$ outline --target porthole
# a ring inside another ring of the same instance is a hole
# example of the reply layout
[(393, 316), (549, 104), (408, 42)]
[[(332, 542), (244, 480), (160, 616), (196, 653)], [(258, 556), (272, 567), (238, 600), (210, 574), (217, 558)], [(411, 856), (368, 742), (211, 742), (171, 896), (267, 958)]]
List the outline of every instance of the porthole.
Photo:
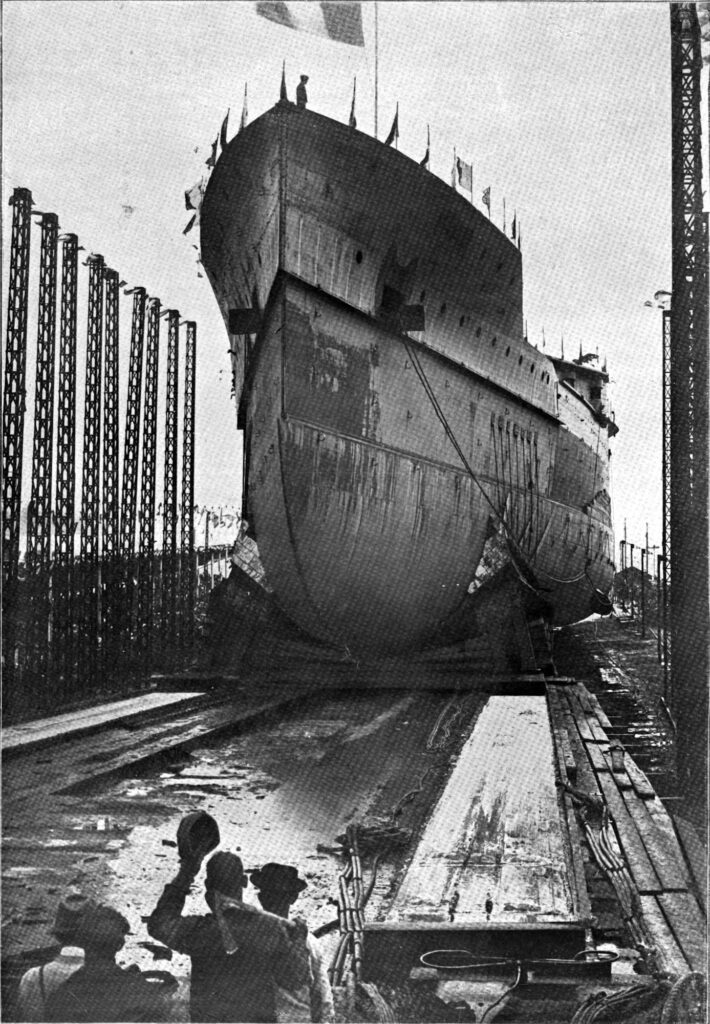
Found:
[(461, 315), (459, 322), (459, 325), (462, 326), (464, 325), (465, 319), (464, 315)]
[(518, 365), (522, 365), (523, 361), (523, 357), (522, 354), (519, 358), (518, 363)]
[(498, 270), (496, 271), (500, 271), (502, 269), (503, 265), (503, 261), (499, 261), (496, 268)]
[(505, 352), (505, 356), (508, 357), (510, 353), (510, 346), (508, 345)]
[(509, 282), (509, 286), (512, 286), (515, 280), (515, 275), (512, 275)]
[(446, 313), (446, 309), (447, 309), (446, 303), (442, 303), (440, 309), (440, 314), (443, 315)]
[(491, 346), (494, 347), (495, 347), (497, 342), (497, 338), (498, 337), (494, 336), (491, 341)]
[(531, 363), (530, 368), (530, 373), (533, 373), (535, 368), (535, 367), (534, 363)]
[(423, 290), (420, 293), (420, 303), (424, 303), (426, 296), (426, 292), (427, 291)]
[(484, 248), (481, 253), (478, 260), (482, 260), (486, 257), (487, 253), (487, 248)]
[(363, 259), (363, 254), (361, 250), (358, 250), (355, 255), (355, 259), (358, 264), (361, 264)]
[(479, 325), (476, 330), (476, 337), (480, 337), (481, 333), (481, 326)]

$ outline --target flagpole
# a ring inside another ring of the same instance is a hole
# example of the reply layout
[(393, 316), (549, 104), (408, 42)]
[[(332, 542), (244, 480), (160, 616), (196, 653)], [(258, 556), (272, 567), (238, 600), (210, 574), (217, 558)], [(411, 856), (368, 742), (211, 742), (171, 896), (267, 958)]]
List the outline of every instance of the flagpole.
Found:
[(375, 33), (375, 89), (374, 112), (374, 134), (376, 140), (378, 136), (378, 73), (379, 51), (378, 8), (378, 2), (375, 0), (374, 5)]

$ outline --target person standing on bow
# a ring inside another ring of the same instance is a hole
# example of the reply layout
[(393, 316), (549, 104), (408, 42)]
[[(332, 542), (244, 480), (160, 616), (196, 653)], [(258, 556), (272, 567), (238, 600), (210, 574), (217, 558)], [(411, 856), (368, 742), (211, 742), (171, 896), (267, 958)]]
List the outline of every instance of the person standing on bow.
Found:
[[(309, 931), (306, 938), (309, 958), (309, 999), (306, 1005), (301, 990), (278, 989), (276, 1011), (279, 1024), (291, 1024), (305, 1020), (316, 1022), (332, 1022), (334, 1018), (334, 1008), (332, 990), (320, 944), (315, 936)], [(258, 891), (258, 899), (264, 909), (283, 918), (289, 919), (290, 908), (308, 884), (298, 876), (296, 867), (271, 862), (250, 873), (251, 882)]]

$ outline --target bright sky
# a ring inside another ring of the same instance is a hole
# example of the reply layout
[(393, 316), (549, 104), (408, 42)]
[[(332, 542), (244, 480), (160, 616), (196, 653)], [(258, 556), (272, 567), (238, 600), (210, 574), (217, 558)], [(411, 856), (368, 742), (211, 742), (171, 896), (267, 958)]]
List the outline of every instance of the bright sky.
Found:
[[(509, 220), (516, 209), (522, 231), (525, 312), (531, 342), (541, 344), (544, 325), (548, 352), (558, 355), (563, 334), (567, 356), (598, 348), (608, 359), (619, 434), (613, 445), (613, 493), (618, 538), (627, 519), (630, 540), (641, 540), (648, 519), (652, 544), (660, 541), (660, 312), (643, 306), (656, 290), (670, 288), (670, 41), (667, 3), (380, 2), (379, 133), (383, 138), (400, 101), (400, 150), (421, 160), (431, 124), (432, 171), (449, 179), (453, 148), (474, 167), (474, 200), (491, 185), (494, 217), (500, 224), (505, 195)], [(346, 121), (356, 74), (358, 128), (373, 132), (374, 4), (363, 4), (366, 48), (354, 48), (297, 32), (258, 18), (253, 3), (152, 0), (6, 0), (3, 6), (4, 110), (4, 239), (9, 238), (8, 194), (18, 184), (31, 188), (38, 209), (58, 213), (62, 229), (76, 232), (87, 251), (100, 252), (129, 284), (140, 284), (199, 325), (196, 501), (211, 504), (238, 502), (241, 460), (229, 383), (228, 340), (207, 280), (197, 276), (195, 233), (181, 235), (187, 220), (182, 193), (198, 179), (228, 106), (233, 133), (238, 124), (246, 81), (251, 120), (277, 101), (283, 58), (291, 99), (300, 73), (308, 73), (311, 109)]]

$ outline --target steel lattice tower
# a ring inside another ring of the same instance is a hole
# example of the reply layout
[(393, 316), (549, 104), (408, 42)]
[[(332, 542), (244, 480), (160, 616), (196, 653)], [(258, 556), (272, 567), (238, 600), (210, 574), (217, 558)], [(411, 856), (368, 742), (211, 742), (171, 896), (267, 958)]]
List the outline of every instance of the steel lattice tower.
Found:
[(54, 213), (44, 213), (41, 219), (41, 243), (37, 340), (37, 351), (34, 417), (34, 430), (30, 503), (28, 513), (27, 564), (30, 572), (43, 572), (49, 568), (51, 544), (53, 444), (55, 372), (58, 220)]
[(77, 303), (77, 276), (78, 242), (76, 234), (67, 234), (62, 240), (62, 261), (57, 435), (56, 514), (55, 531), (55, 561), (57, 565), (68, 566), (72, 564), (74, 553), (75, 515), (76, 385)]
[(700, 806), (704, 806), (707, 774), (708, 646), (710, 636), (708, 617), (708, 254), (707, 222), (702, 207), (701, 66), (700, 33), (695, 3), (670, 4), (672, 97), (672, 244), (673, 270), (670, 345), (670, 504), (671, 620), (673, 650), (671, 662), (671, 704), (678, 729), (678, 762), (680, 787)]
[(193, 631), (195, 570), (194, 561), (194, 470), (196, 352), (196, 324), (188, 321), (186, 328), (184, 400), (183, 425), (181, 516), (181, 538), (182, 560), (180, 581), (181, 591), (181, 604), (183, 619), (183, 639), (186, 644), (191, 643)]
[(164, 639), (170, 643), (174, 640), (176, 632), (176, 588), (178, 584), (176, 569), (177, 533), (178, 389), (179, 335), (179, 313), (175, 310), (168, 310), (168, 332), (164, 456), (163, 542), (163, 562), (162, 599)]
[(80, 547), (84, 580), (83, 584), (84, 598), (83, 634), (88, 656), (88, 683), (95, 681), (98, 656), (100, 609), (99, 563), (100, 548), (101, 438), (102, 327), (104, 261), (101, 255), (90, 255), (87, 260), (89, 268), (89, 285), (87, 318), (86, 363), (81, 512), (81, 542)]
[(152, 649), (153, 609), (153, 570), (155, 539), (156, 440), (160, 320), (160, 299), (150, 298), (148, 304), (148, 317), (142, 454), (140, 514), (139, 519), (140, 549), (139, 604), (138, 613), (141, 645), (146, 663), (150, 661)]
[(3, 397), (3, 577), (5, 584), (16, 579), (19, 559), (22, 472), (25, 402), (26, 355), (32, 194), (28, 189), (16, 188), (10, 200), (13, 210), (7, 316), (7, 327)]
[(78, 242), (76, 234), (68, 234), (62, 238), (62, 259), (60, 327), (59, 374), (57, 405), (57, 455), (54, 552), (55, 568), (55, 601), (54, 630), (57, 643), (57, 665), (59, 677), (66, 683), (73, 677), (74, 648), (73, 637), (75, 603), (73, 588), (74, 537), (75, 532), (76, 424), (77, 311), (77, 284)]
[(145, 288), (139, 287), (133, 291), (133, 302), (130, 359), (128, 379), (126, 417), (124, 440), (121, 517), (121, 548), (124, 559), (130, 559), (135, 551), (137, 506), (137, 490), (139, 459), (140, 417), (146, 296)]
[(105, 269), (105, 277), (104, 394), (103, 450), (102, 512), (103, 527), (102, 536), (104, 558), (114, 558), (119, 552), (119, 447), (118, 392), (119, 326), (119, 298), (118, 275), (115, 270)]

